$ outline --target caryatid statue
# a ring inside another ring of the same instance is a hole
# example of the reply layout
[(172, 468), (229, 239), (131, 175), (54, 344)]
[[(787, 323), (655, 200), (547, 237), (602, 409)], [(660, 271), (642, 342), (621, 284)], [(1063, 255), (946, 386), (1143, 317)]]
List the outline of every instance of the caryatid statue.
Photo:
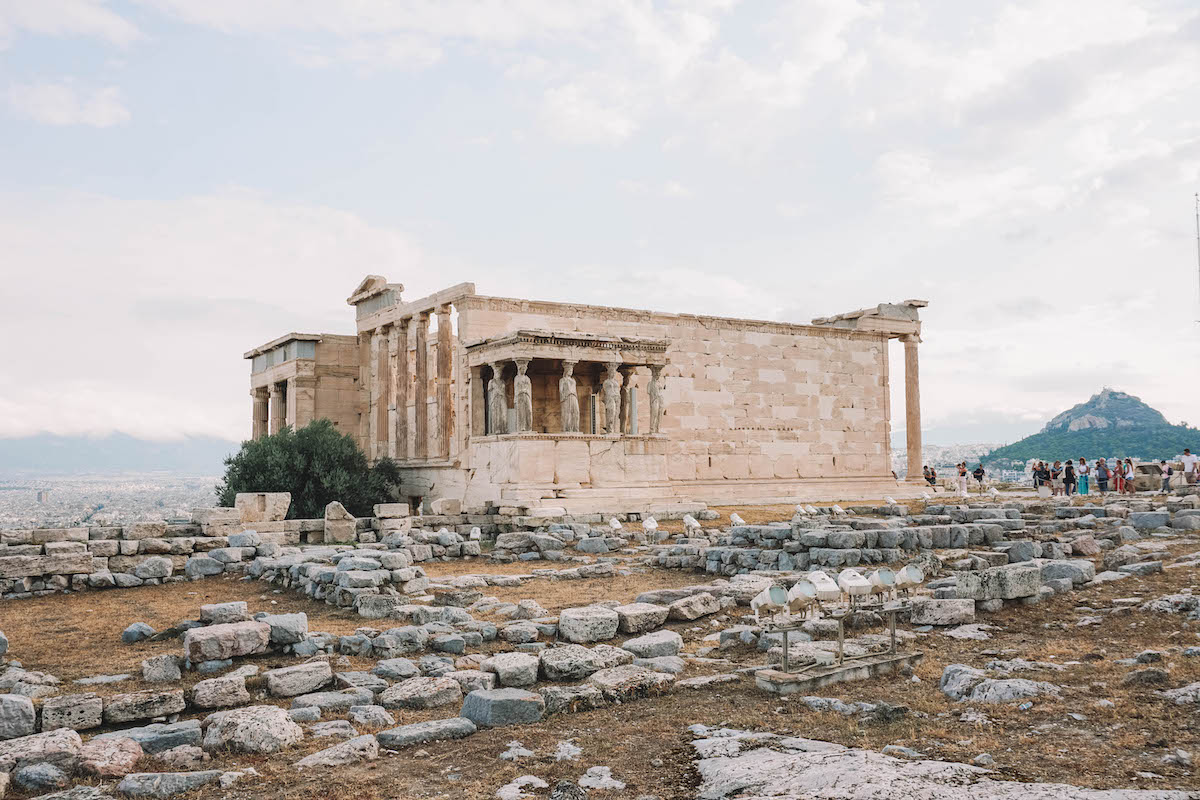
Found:
[(533, 425), (532, 392), (532, 383), (526, 372), (530, 359), (515, 359), (517, 373), (514, 379), (514, 395), (516, 414), (516, 424), (517, 432), (525, 432), (532, 431)]
[(610, 362), (607, 366), (607, 376), (602, 385), (602, 395), (605, 411), (605, 433), (609, 435), (619, 434), (621, 394), (622, 379), (618, 371), (618, 363)]
[(488, 398), (490, 429), (490, 433), (494, 435), (507, 433), (507, 419), (508, 413), (506, 393), (506, 387), (502, 377), (503, 362), (498, 362), (493, 365), (493, 375), (488, 388)]
[(562, 428), (563, 432), (580, 432), (580, 409), (576, 381), (573, 376), (574, 361), (563, 361), (563, 375), (559, 383), (559, 388)]
[(648, 390), (650, 405), (649, 429), (651, 434), (658, 434), (660, 430), (661, 419), (663, 415), (664, 403), (660, 378), (662, 366), (650, 366), (651, 373)]

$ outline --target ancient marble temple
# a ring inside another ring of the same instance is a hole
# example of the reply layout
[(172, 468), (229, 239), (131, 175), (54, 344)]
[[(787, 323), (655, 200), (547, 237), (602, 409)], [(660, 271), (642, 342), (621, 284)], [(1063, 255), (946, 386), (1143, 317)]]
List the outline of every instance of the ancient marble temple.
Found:
[(325, 416), (356, 439), (371, 459), (393, 458), (404, 468), (406, 494), (416, 499), (458, 498), (468, 510), (488, 505), (564, 507), (573, 513), (668, 502), (745, 503), (878, 496), (898, 489), (890, 467), (889, 338), (904, 340), (909, 475), (921, 476), (918, 352), (921, 300), (882, 305), (801, 325), (485, 296), (467, 282), (412, 301), (402, 298), (403, 286), (372, 274), (347, 299), (356, 312), (357, 336), (291, 333), (250, 351), (254, 437)]

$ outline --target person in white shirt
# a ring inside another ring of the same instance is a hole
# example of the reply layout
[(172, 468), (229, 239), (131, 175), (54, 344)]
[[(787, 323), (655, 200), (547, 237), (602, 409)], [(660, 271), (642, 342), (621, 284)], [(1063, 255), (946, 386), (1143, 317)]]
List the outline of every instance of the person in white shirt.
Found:
[(1090, 467), (1084, 458), (1078, 458), (1078, 466), (1076, 470), (1078, 483), (1078, 493), (1081, 495), (1087, 495), (1089, 491), (1089, 485)]
[(1190, 448), (1185, 448), (1183, 454), (1182, 459), (1185, 482), (1189, 485), (1194, 485), (1197, 481), (1200, 474), (1200, 458), (1190, 452)]
[(1124, 473), (1125, 491), (1130, 494), (1135, 494), (1135, 473), (1131, 458), (1126, 458), (1124, 465)]

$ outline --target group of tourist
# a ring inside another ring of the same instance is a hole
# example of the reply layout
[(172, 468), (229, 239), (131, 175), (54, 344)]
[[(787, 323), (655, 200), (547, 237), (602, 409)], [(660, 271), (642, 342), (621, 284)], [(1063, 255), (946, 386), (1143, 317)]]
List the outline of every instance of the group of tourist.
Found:
[[(1077, 464), (1069, 460), (1049, 463), (1040, 461), (1035, 464), (1033, 470), (1033, 482), (1035, 489), (1047, 488), (1052, 496), (1088, 495), (1094, 479), (1096, 491), (1104, 494), (1111, 490), (1119, 494), (1134, 494), (1136, 474), (1133, 459), (1127, 458), (1114, 458), (1111, 464), (1103, 457), (1092, 464), (1080, 457)], [(1182, 459), (1184, 479), (1188, 485), (1195, 485), (1200, 477), (1200, 460), (1186, 447)], [(1162, 493), (1168, 494), (1175, 469), (1164, 459), (1159, 462)]]
[[(956, 484), (960, 494), (966, 495), (968, 491), (969, 477), (973, 477), (977, 483), (980, 492), (982, 492), (986, 475), (983, 465), (979, 464), (974, 471), (969, 472), (966, 461), (955, 464), (956, 476)], [(923, 468), (923, 478), (930, 486), (937, 486), (937, 471), (926, 464)]]
[[(1135, 465), (1131, 458), (1114, 458), (1111, 463), (1104, 457), (1091, 464), (1082, 457), (1075, 462), (1071, 460), (1049, 462), (1039, 461), (1033, 466), (1033, 484), (1035, 489), (1045, 488), (1051, 496), (1087, 495), (1094, 490), (1102, 494), (1113, 491), (1119, 494), (1135, 494)], [(983, 491), (986, 472), (981, 463), (971, 472), (965, 461), (954, 465), (955, 473), (954, 478), (959, 494), (966, 495), (971, 477), (977, 482), (979, 492)], [(1184, 481), (1188, 485), (1200, 484), (1200, 457), (1192, 454), (1189, 448), (1185, 448), (1181, 458)], [(1169, 493), (1171, 480), (1175, 473), (1174, 467), (1164, 459), (1159, 462), (1162, 494)], [(927, 465), (923, 467), (923, 478), (931, 486), (937, 486), (938, 474), (935, 468)]]

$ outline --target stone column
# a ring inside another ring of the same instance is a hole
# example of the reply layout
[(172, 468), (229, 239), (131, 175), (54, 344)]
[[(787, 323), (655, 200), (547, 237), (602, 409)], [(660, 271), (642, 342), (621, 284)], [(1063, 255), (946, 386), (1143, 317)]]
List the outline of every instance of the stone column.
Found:
[(919, 338), (915, 335), (908, 335), (903, 338), (905, 353), (906, 440), (908, 467), (907, 481), (920, 482), (922, 478), (922, 434), (920, 408), (918, 351)]
[(397, 339), (396, 379), (394, 382), (395, 396), (394, 402), (397, 410), (395, 433), (396, 458), (402, 461), (409, 458), (408, 413), (408, 398), (410, 381), (408, 351), (408, 335), (410, 318), (403, 318), (396, 325)]
[(620, 435), (621, 382), (622, 378), (618, 371), (618, 362), (610, 362), (605, 365), (607, 375), (602, 385), (602, 397), (605, 411), (604, 432), (608, 435)]
[(514, 380), (514, 405), (516, 413), (516, 432), (531, 432), (533, 428), (532, 383), (526, 373), (530, 359), (522, 358), (514, 361), (517, 371)]
[(270, 434), (277, 434), (283, 427), (285, 414), (284, 403), (284, 396), (278, 383), (272, 383), (269, 387), (269, 428)]
[(398, 331), (395, 325), (388, 325), (386, 329), (388, 376), (387, 383), (385, 387), (386, 396), (387, 418), (386, 432), (387, 440), (387, 456), (395, 460), (398, 456), (397, 441), (397, 421), (399, 414), (399, 410), (397, 406), (397, 395), (399, 348), (399, 342)]
[(563, 375), (559, 382), (559, 396), (562, 432), (580, 432), (580, 408), (576, 380), (573, 376), (573, 371), (576, 361), (564, 360), (563, 365)]
[(428, 328), (430, 315), (428, 311), (423, 311), (416, 316), (415, 349), (415, 370), (414, 405), (415, 416), (414, 433), (414, 457), (418, 459), (427, 459), (429, 454), (428, 427)]
[(619, 425), (619, 431), (623, 436), (633, 433), (631, 416), (633, 412), (632, 403), (632, 398), (634, 390), (634, 381), (631, 367), (620, 367), (619, 372), (619, 379), (621, 383), (621, 403)]
[(488, 386), (488, 429), (490, 435), (502, 435), (508, 433), (508, 412), (506, 392), (506, 387), (502, 376), (503, 368), (503, 362), (497, 361), (492, 366), (493, 374)]
[(261, 387), (251, 390), (253, 401), (252, 426), (252, 437), (255, 441), (267, 435), (269, 424), (269, 396), (267, 387)]
[(380, 354), (383, 343), (380, 331), (376, 329), (370, 333), (368, 364), (368, 450), (367, 455), (370, 461), (376, 461), (381, 455), (379, 448), (380, 430), (379, 423), (381, 403), (381, 377), (379, 367)]
[(437, 415), (438, 422), (437, 439), (437, 456), (444, 460), (449, 458), (452, 433), (452, 421), (451, 388), (452, 353), (451, 304), (443, 304), (437, 308), (438, 325), (437, 336)]
[(663, 366), (650, 366), (650, 379), (648, 384), (649, 406), (649, 434), (659, 434), (664, 408), (664, 400), (662, 394), (661, 374)]

